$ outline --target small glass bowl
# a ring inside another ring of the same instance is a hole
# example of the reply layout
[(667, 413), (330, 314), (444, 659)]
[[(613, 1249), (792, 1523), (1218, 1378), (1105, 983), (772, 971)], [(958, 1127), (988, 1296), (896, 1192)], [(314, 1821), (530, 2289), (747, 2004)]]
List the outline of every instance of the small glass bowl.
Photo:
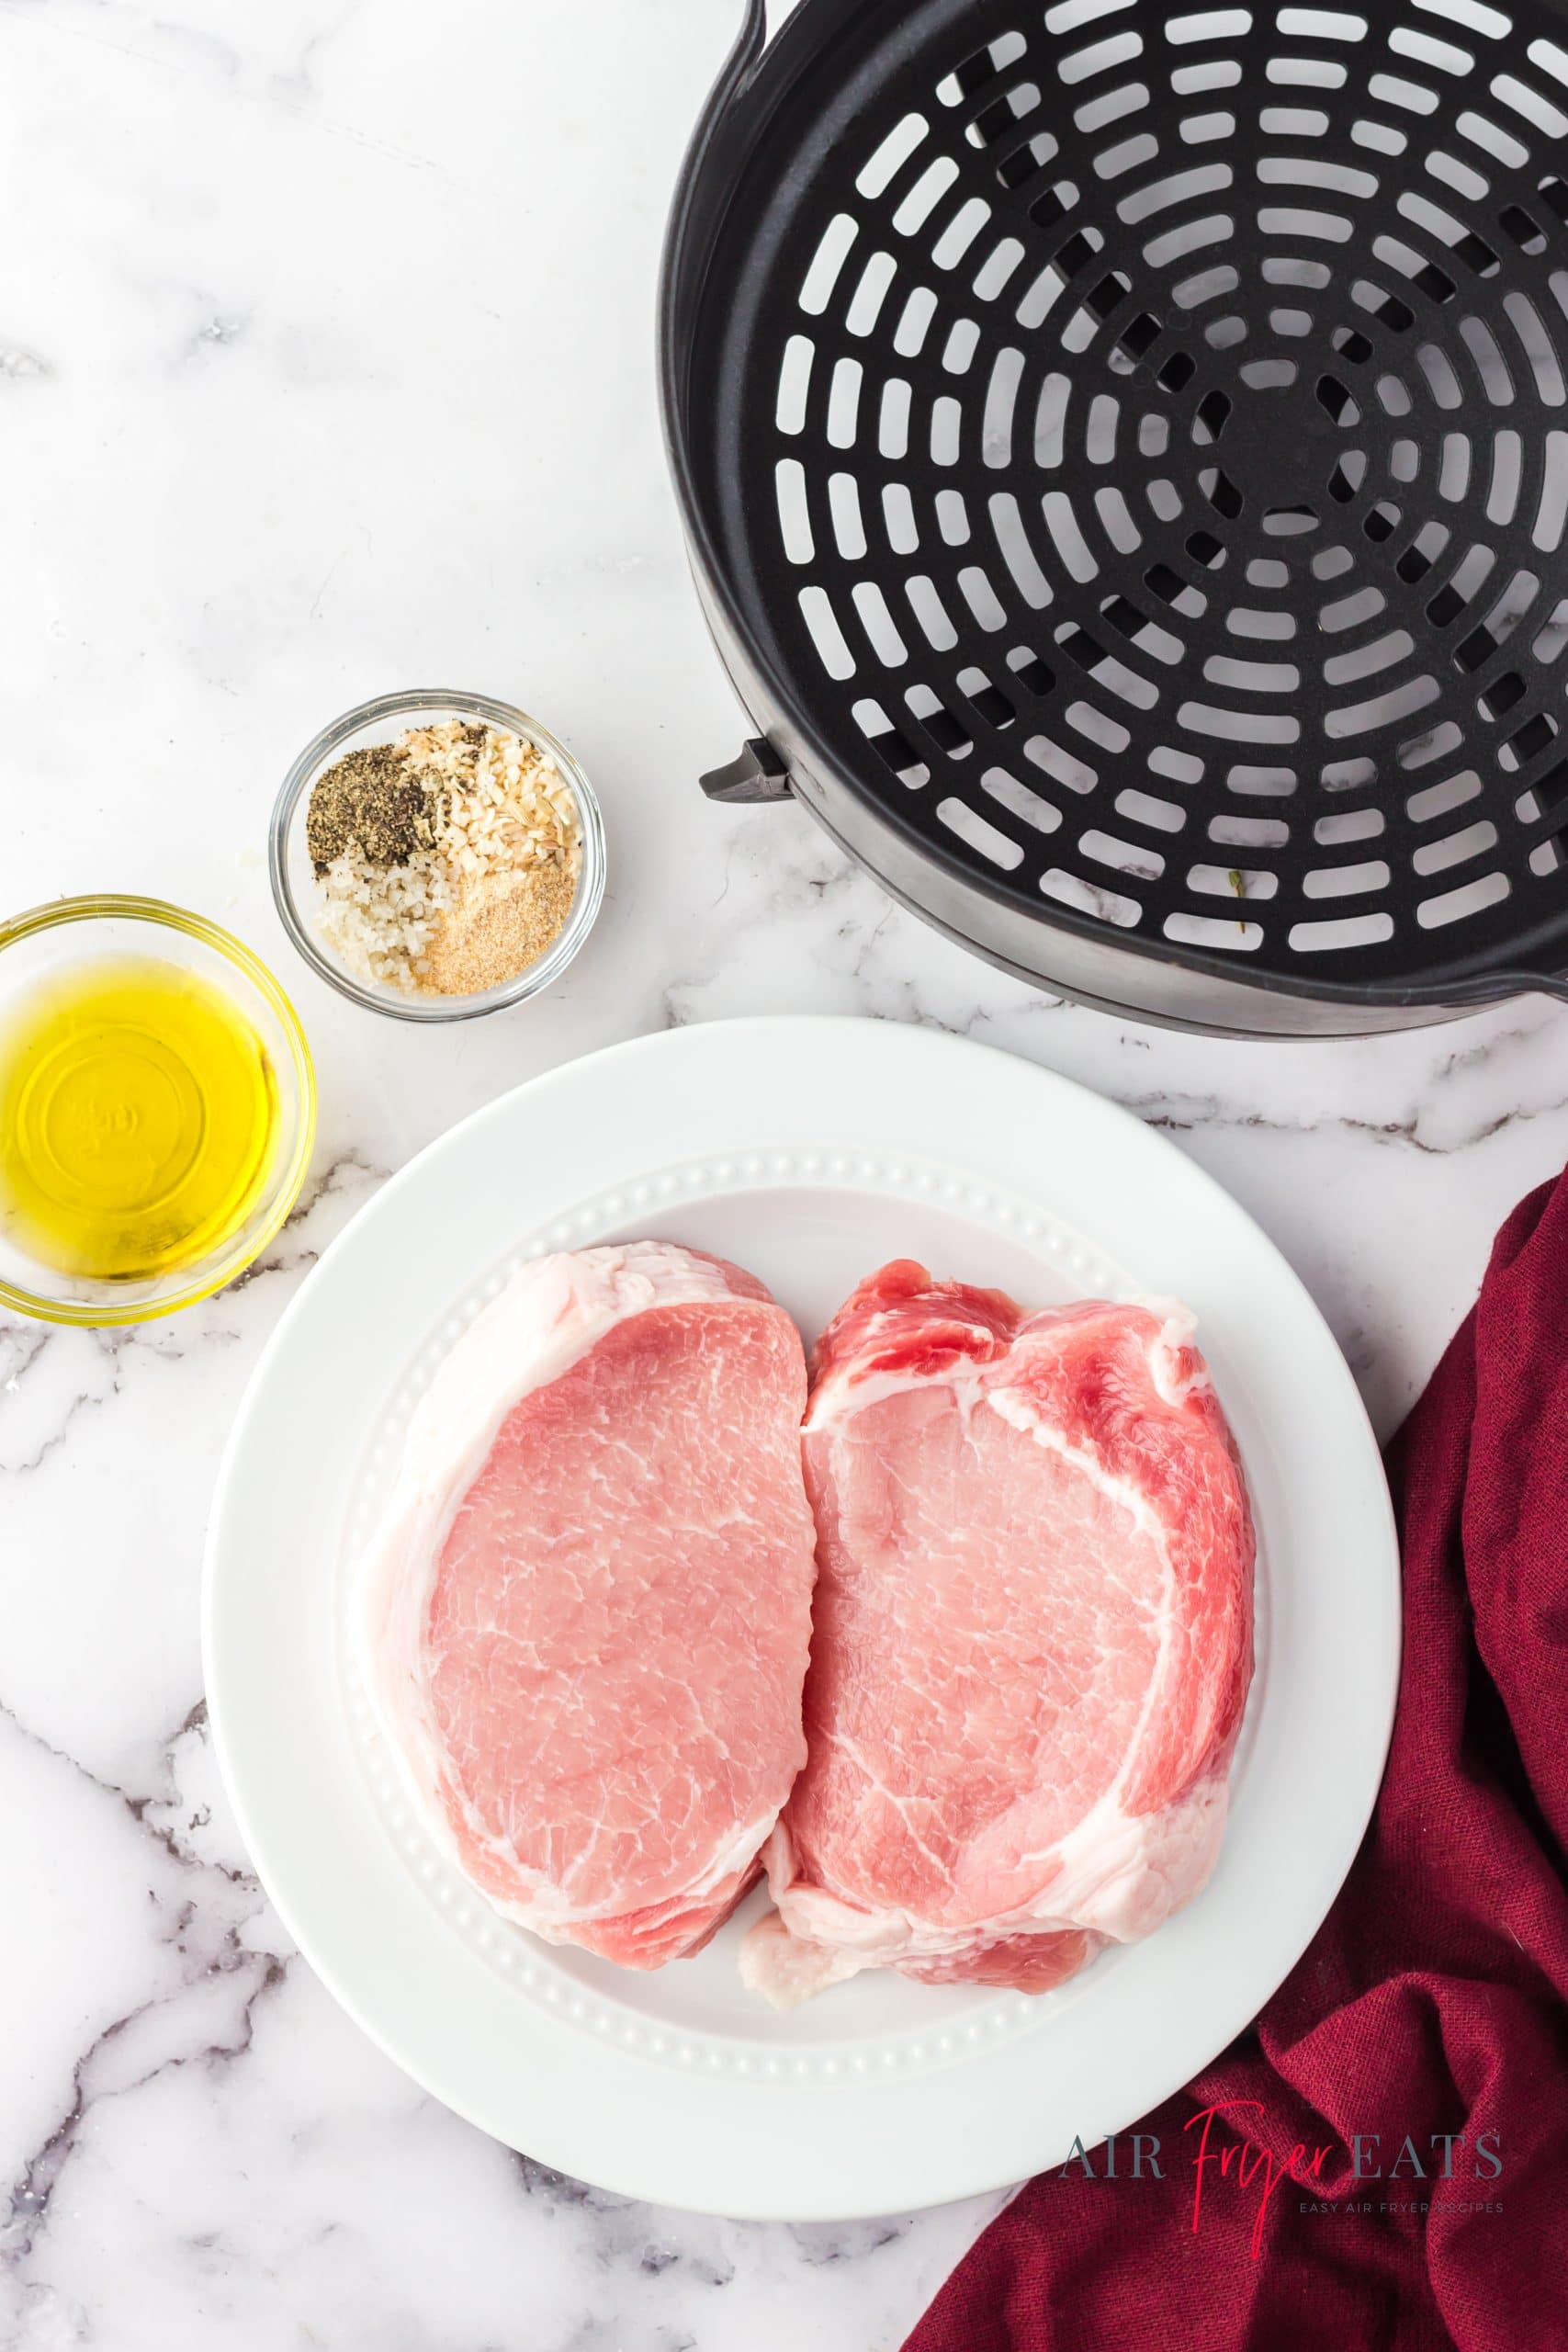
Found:
[[(407, 690), (366, 701), (328, 726), (305, 748), (289, 770), (274, 811), (269, 842), (269, 869), (277, 912), (294, 944), (313, 970), (344, 997), (374, 1012), (414, 1023), (441, 1023), (472, 1018), (525, 1001), (551, 987), (572, 962), (590, 933), (604, 899), (606, 863), (603, 819), (597, 799), (579, 763), (551, 733), (524, 711), (489, 696), (434, 690)], [(485, 722), (527, 741), (552, 760), (574, 796), (581, 837), (580, 869), (573, 902), (562, 929), (544, 954), (517, 975), (490, 990), (468, 995), (423, 996), (362, 978), (347, 967), (317, 930), (310, 912), (318, 887), (306, 842), (306, 820), (311, 790), (320, 775), (350, 750), (391, 741), (410, 728), (451, 720)]]
[(0, 1305), (48, 1322), (96, 1328), (135, 1324), (172, 1314), (219, 1291), (252, 1263), (281, 1229), (303, 1185), (314, 1139), (317, 1092), (309, 1046), (298, 1017), (272, 974), (242, 942), (200, 916), (149, 898), (96, 894), (38, 907), (0, 924), (0, 1022), (44, 982), (83, 963), (118, 956), (150, 957), (194, 973), (225, 994), (256, 1030), (267, 1050), (278, 1091), (277, 1129), (271, 1169), (243, 1220), (200, 1260), (160, 1275), (108, 1280), (67, 1275), (41, 1264), (0, 1228)]

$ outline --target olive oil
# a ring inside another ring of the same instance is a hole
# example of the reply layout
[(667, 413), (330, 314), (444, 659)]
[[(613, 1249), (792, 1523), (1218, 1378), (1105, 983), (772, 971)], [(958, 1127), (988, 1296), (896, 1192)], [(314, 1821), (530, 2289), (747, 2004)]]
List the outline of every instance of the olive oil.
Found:
[(40, 983), (0, 1017), (0, 1218), (14, 1243), (57, 1272), (92, 1280), (141, 1280), (194, 1265), (243, 1224), (271, 1170), (279, 1124), (279, 1093), (274, 1069), (259, 1033), (223, 991), (197, 974), (159, 959), (120, 957), (86, 962)]

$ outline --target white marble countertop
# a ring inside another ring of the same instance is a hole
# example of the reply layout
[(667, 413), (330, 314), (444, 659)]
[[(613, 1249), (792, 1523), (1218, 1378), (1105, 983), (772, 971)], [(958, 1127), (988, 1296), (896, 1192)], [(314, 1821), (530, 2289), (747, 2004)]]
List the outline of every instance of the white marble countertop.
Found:
[[(745, 2226), (631, 2206), (539, 2170), (451, 2119), (366, 2043), (291, 1953), (230, 1824), (204, 1732), (197, 1604), (204, 1518), (223, 1436), (258, 1349), (314, 1256), (389, 1171), (468, 1110), (559, 1059), (657, 1026), (761, 1010), (854, 1011), (961, 1030), (1054, 1066), (1134, 1106), (1209, 1167), (1271, 1231), (1321, 1300), (1385, 1430), (1411, 1399), (1473, 1292), (1494, 1227), (1517, 1197), (1568, 1158), (1568, 1023), (1539, 1000), (1392, 1042), (1270, 1047), (1181, 1039), (1060, 1006), (990, 972), (895, 910), (798, 812), (711, 808), (694, 781), (746, 731), (697, 618), (660, 451), (653, 391), (653, 279), (665, 198), (690, 123), (740, 0), (600, 0), (591, 12), (529, 0), (283, 0), (244, 11), (216, 0), (0, 0), (6, 268), (0, 285), (0, 802), (7, 906), (104, 886), (183, 899), (238, 929), (294, 986), (318, 1056), (323, 1111), (319, 1160), (299, 1214), (255, 1275), (184, 1319), (114, 1334), (0, 1323), (0, 2347), (120, 2352), (892, 2352), (988, 2207), (830, 2229)], [(570, 741), (602, 790), (615, 866), (605, 917), (566, 987), (514, 1016), (428, 1035), (354, 1012), (294, 965), (268, 901), (261, 849), (271, 797), (291, 753), (327, 717), (375, 690), (431, 682), (483, 687), (532, 707)]]

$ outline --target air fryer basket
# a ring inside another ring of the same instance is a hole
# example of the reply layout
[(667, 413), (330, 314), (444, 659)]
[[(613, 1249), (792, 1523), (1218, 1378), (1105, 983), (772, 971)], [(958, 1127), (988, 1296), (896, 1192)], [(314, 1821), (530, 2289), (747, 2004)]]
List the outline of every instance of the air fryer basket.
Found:
[(1568, 994), (1567, 736), (1568, 22), (1558, 6), (1397, 0), (1364, 16), (1332, 6), (1173, 7), (1159, 0), (803, 0), (771, 43), (759, 0), (693, 141), (669, 232), (660, 322), (665, 428), (699, 586), (721, 652), (759, 733), (738, 763), (705, 781), (719, 797), (798, 797), (898, 897), (977, 951), (1045, 986), (1142, 1016), (1229, 1031), (1327, 1035), (1405, 1025), (1534, 987)]

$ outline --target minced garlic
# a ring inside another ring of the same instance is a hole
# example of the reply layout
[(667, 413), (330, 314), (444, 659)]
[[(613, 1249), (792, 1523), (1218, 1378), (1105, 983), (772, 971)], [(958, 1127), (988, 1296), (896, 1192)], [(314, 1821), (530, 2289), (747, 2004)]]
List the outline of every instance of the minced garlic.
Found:
[(318, 923), (322, 938), (357, 977), (404, 989), (417, 989), (427, 953), (450, 897), (450, 876), (430, 850), (416, 851), (402, 865), (377, 865), (355, 844), (332, 860), (321, 876)]

